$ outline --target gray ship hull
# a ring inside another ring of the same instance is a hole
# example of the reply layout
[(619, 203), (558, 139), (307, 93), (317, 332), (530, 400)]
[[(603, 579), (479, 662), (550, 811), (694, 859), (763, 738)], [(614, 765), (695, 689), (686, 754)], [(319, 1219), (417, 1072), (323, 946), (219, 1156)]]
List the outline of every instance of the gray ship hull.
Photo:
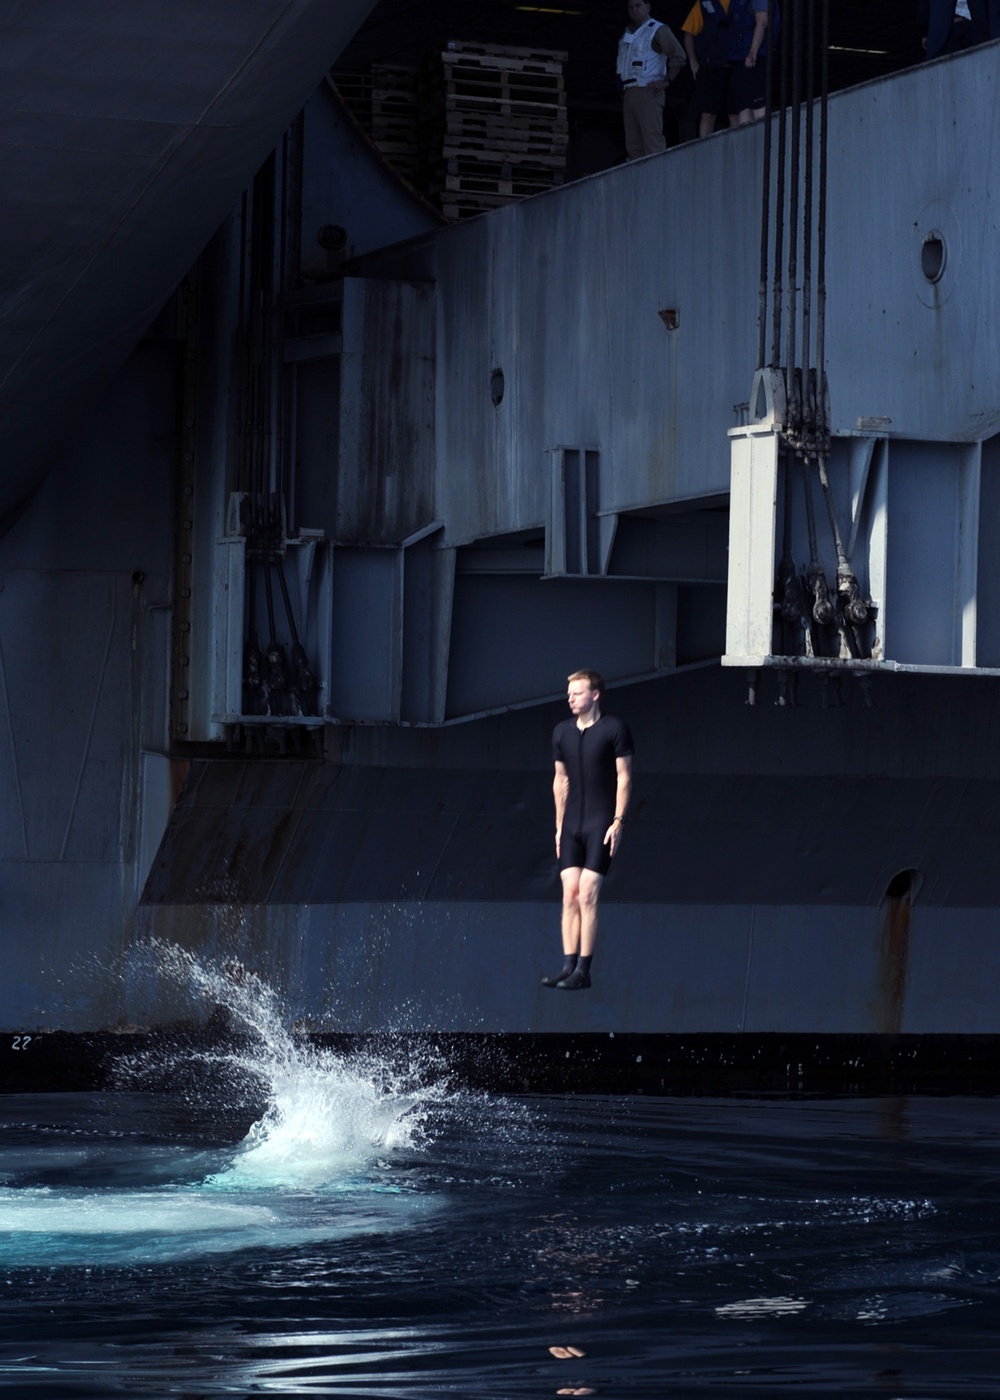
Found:
[[(825, 708), (820, 684), (804, 687), (797, 709), (775, 706), (776, 690), (747, 707), (745, 678), (707, 668), (609, 693), (607, 707), (628, 717), (637, 745), (636, 793), (624, 844), (605, 883), (593, 990), (576, 996), (544, 989), (540, 977), (558, 961), (559, 882), (553, 850), (545, 733), (559, 707), (479, 721), (464, 732), (399, 735), (396, 762), (361, 763), (367, 735), (344, 733), (342, 763), (196, 763), (146, 885), (138, 923), (149, 935), (218, 957), (242, 956), (288, 993), (291, 1013), (314, 1031), (646, 1034), (997, 1034), (999, 868), (990, 856), (998, 838), (998, 772), (978, 746), (959, 752), (996, 702), (996, 683), (974, 698), (946, 737), (937, 729), (948, 681), (886, 677), (866, 702), (856, 683), (837, 707)], [(130, 1015), (144, 1024), (159, 998), (151, 988)], [(488, 749), (504, 757), (490, 768), (468, 763), (468, 756)], [(872, 744), (882, 751), (881, 772), (867, 766)]]
[[(985, 120), (975, 163), (959, 123), (916, 132), (914, 112), (992, 111), (996, 46), (831, 101), (831, 275), (842, 289), (829, 315), (835, 478), (874, 623), (866, 654), (784, 654), (777, 645), (773, 594), (782, 484), (773, 422), (747, 422), (758, 299), (755, 235), (733, 249), (731, 208), (758, 212), (761, 128), (733, 131), (445, 230), (377, 164), (324, 87), (121, 371), (72, 429), (73, 445), (13, 480), (10, 502), (36, 492), (0, 542), (0, 855), (5, 968), (0, 1015), (7, 1086), (95, 1082), (146, 1036), (211, 1038), (227, 1021), (162, 969), (155, 946), (250, 968), (277, 988), (302, 1035), (442, 1044), (468, 1074), (518, 1086), (684, 1088), (991, 1083), (1000, 1029), (997, 967), (1000, 585), (993, 544), (1000, 521), (1000, 358), (980, 322), (1000, 277), (991, 199), (1000, 152)], [(553, 857), (550, 736), (567, 670), (590, 663), (608, 670), (607, 709), (628, 719), (636, 739), (636, 794), (624, 845), (605, 886), (593, 989), (575, 995), (541, 988), (558, 952), (559, 884)], [(253, 629), (282, 631), (279, 569), (314, 672), (307, 702), (280, 708), (246, 683)], [(341, 212), (353, 262), (330, 256), (314, 235)], [(873, 205), (902, 149), (909, 155), (877, 222)], [(919, 270), (927, 243), (951, 250), (931, 279)], [(802, 506), (788, 507), (789, 537), (803, 534)]]

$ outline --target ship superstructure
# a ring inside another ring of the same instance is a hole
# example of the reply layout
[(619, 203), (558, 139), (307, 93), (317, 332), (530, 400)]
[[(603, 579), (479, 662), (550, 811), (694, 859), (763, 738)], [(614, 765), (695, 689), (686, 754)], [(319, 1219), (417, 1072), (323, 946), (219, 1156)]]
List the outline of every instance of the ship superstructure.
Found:
[[(206, 956), (237, 956), (283, 988), (294, 1016), (315, 1032), (421, 1031), (514, 1036), (846, 1037), (870, 1046), (893, 1036), (996, 1036), (994, 843), (1000, 758), (993, 717), (1000, 667), (1000, 574), (993, 562), (1000, 458), (1000, 365), (987, 314), (997, 295), (995, 45), (830, 96), (823, 136), (823, 213), (761, 180), (768, 159), (805, 176), (820, 138), (802, 107), (803, 152), (777, 146), (778, 119), (675, 148), (450, 227), (380, 165), (328, 83), (321, 84), (210, 241), (154, 325), (0, 543), (6, 810), (2, 851), (10, 970), (2, 1016), (13, 1034), (164, 1025), (188, 1014), (174, 989), (129, 952), (151, 935)], [(558, 920), (547, 744), (570, 669), (599, 665), (637, 739), (637, 801), (608, 885), (594, 988), (586, 998), (553, 996), (538, 985)], [(774, 254), (777, 228), (823, 238), (823, 343), (814, 354), (819, 281)], [(816, 295), (803, 333), (803, 287)]]

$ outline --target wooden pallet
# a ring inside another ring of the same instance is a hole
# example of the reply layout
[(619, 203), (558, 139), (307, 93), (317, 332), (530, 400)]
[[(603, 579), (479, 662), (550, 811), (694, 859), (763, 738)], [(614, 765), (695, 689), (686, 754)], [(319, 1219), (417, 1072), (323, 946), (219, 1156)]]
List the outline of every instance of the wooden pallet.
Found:
[(500, 67), (519, 67), (523, 71), (561, 74), (568, 55), (566, 51), (557, 51), (477, 43), (468, 41), (451, 41), (443, 54), (458, 54), (460, 62)]
[(397, 175), (422, 192), (420, 181), (420, 163), (416, 156), (401, 155), (383, 152), (384, 157)]
[(372, 82), (370, 73), (357, 70), (346, 70), (332, 69), (329, 76), (339, 92), (346, 98), (355, 94), (367, 96), (370, 92)]
[(372, 65), (371, 72), (372, 85), (370, 98), (373, 123), (379, 120), (415, 123), (418, 110), (417, 77), (416, 70), (402, 67)]
[(429, 108), (460, 110), (466, 113), (478, 113), (499, 119), (524, 118), (544, 119), (547, 115), (560, 120), (565, 116), (565, 102), (556, 104), (513, 96), (484, 93), (442, 93), (429, 97), (425, 111)]
[(530, 172), (508, 166), (494, 168), (484, 167), (472, 170), (423, 172), (421, 176), (421, 184), (428, 194), (441, 198), (447, 195), (471, 195), (519, 199), (550, 189), (562, 183), (563, 175), (560, 171)]
[(532, 104), (524, 110), (526, 115), (535, 107), (565, 107), (565, 89), (563, 75), (564, 53), (555, 51), (523, 50), (494, 45), (476, 45), (456, 42), (443, 52), (431, 56), (423, 63), (419, 83), (422, 106), (439, 106), (451, 99), (453, 104), (465, 104), (474, 107), (491, 102)]
[(382, 155), (392, 163), (404, 161), (410, 166), (415, 168), (420, 160), (421, 154), (416, 142), (410, 142), (385, 140), (373, 136), (373, 142), (378, 148)]
[(530, 74), (484, 69), (473, 70), (447, 69), (428, 77), (422, 85), (423, 101), (433, 101), (450, 96), (476, 104), (485, 100), (527, 103), (535, 107), (566, 107), (564, 79), (554, 77), (542, 79)]
[(413, 100), (400, 100), (397, 96), (377, 97), (373, 94), (370, 103), (370, 111), (372, 120), (381, 120), (385, 123), (394, 121), (399, 122), (406, 122), (415, 126), (417, 121), (417, 103)]
[(417, 71), (398, 64), (372, 65), (367, 73), (336, 71), (331, 75), (341, 97), (382, 155), (450, 218), (465, 218), (537, 193), (562, 182), (569, 134), (562, 69), (566, 55), (562, 52), (455, 41), (446, 51), (429, 56)]
[(546, 139), (526, 137), (517, 133), (496, 132), (478, 137), (461, 137), (445, 136), (432, 143), (421, 141), (421, 148), (445, 159), (464, 156), (481, 156), (486, 159), (535, 160), (542, 164), (564, 164), (566, 159), (568, 135)]
[(440, 122), (422, 121), (418, 128), (421, 146), (428, 151), (437, 150), (445, 156), (466, 151), (489, 150), (523, 153), (536, 152), (540, 155), (564, 157), (569, 138), (568, 121), (555, 122), (526, 120), (513, 117), (505, 119), (485, 114), (464, 114), (454, 121)]
[(546, 107), (543, 111), (532, 111), (522, 115), (503, 115), (487, 107), (469, 110), (450, 100), (434, 110), (421, 107), (418, 119), (419, 128), (428, 135), (439, 135), (443, 138), (488, 138), (500, 135), (526, 140), (541, 141), (551, 137), (554, 141), (568, 136), (569, 124), (565, 108)]
[(369, 129), (371, 110), (371, 75), (361, 73), (333, 70), (330, 75), (338, 94), (353, 116), (365, 130)]
[(416, 148), (418, 141), (418, 129), (415, 123), (408, 118), (376, 116), (372, 118), (370, 125), (371, 137), (378, 142), (385, 141), (392, 141), (410, 143)]
[(381, 119), (415, 122), (418, 108), (416, 70), (408, 68), (373, 65), (367, 73), (332, 70), (331, 78), (339, 94), (353, 114), (367, 128), (369, 121)]
[(504, 149), (498, 144), (488, 147), (450, 147), (447, 143), (438, 149), (428, 164), (446, 169), (453, 174), (463, 170), (471, 173), (474, 169), (497, 170), (505, 166), (526, 171), (537, 171), (540, 177), (547, 172), (564, 170), (566, 162), (566, 152), (539, 152), (535, 150), (518, 150)]
[(494, 210), (518, 202), (517, 196), (496, 196), (450, 192), (442, 195), (434, 201), (441, 213), (450, 220), (461, 220)]
[(372, 64), (370, 70), (373, 87), (382, 92), (415, 93), (417, 81), (417, 68), (408, 65)]

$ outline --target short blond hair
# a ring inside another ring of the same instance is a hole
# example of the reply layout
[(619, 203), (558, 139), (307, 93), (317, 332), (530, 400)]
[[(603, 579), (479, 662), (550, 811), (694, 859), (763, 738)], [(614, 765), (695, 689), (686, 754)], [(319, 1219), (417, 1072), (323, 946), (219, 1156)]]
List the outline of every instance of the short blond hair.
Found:
[(604, 679), (600, 673), (592, 669), (584, 669), (575, 672), (568, 676), (568, 682), (581, 681), (586, 681), (591, 690), (603, 692), (605, 688)]

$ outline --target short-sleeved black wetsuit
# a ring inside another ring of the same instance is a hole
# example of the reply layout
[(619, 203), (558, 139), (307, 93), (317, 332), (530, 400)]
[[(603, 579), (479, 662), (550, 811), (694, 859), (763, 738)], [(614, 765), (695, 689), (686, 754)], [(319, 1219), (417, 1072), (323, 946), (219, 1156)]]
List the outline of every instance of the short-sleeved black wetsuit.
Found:
[(627, 724), (611, 716), (603, 715), (593, 724), (580, 730), (574, 717), (560, 722), (553, 731), (553, 758), (565, 766), (569, 785), (560, 843), (560, 869), (585, 868), (602, 875), (607, 874), (611, 859), (609, 847), (604, 844), (604, 837), (615, 816), (617, 792), (617, 759), (633, 754), (632, 738)]

